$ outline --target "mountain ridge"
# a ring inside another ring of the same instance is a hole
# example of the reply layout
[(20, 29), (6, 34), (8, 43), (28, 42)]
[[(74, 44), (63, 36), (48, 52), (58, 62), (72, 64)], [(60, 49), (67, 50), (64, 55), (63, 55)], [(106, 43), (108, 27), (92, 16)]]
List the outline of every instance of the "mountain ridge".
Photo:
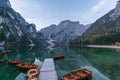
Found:
[(84, 45), (89, 44), (111, 44), (109, 45), (114, 44), (117, 42), (120, 42), (120, 40), (118, 36), (120, 36), (119, 33), (120, 35), (120, 12), (119, 14), (120, 10), (120, 0), (118, 1), (117, 2), (116, 7), (106, 14), (94, 22), (84, 34), (80, 37), (75, 40), (71, 41), (70, 44), (80, 44)]
[(39, 31), (38, 30), (38, 35), (39, 33), (43, 34), (44, 38), (48, 40), (50, 38), (51, 38), (56, 41), (59, 42), (63, 42), (68, 43), (70, 39), (71, 40), (72, 40), (76, 38), (82, 34), (86, 29), (89, 29), (87, 28), (91, 25), (84, 25), (79, 23), (79, 21), (76, 21), (64, 20), (65, 21), (61, 21), (58, 25), (53, 24), (47, 27), (42, 29)]
[(9, 0), (0, 0), (0, 7), (6, 7), (11, 8), (11, 5)]
[(30, 24), (25, 21), (25, 20), (18, 12), (14, 11), (14, 9), (12, 8), (10, 3), (9, 0), (0, 0), (0, 4), (1, 2), (0, 7), (0, 42), (3, 43), (3, 41), (6, 45), (9, 44), (7, 45), (16, 44), (20, 44), (24, 45), (28, 44), (26, 45), (31, 44), (36, 44), (38, 42), (36, 36), (36, 28), (34, 27), (37, 27), (33, 24)]

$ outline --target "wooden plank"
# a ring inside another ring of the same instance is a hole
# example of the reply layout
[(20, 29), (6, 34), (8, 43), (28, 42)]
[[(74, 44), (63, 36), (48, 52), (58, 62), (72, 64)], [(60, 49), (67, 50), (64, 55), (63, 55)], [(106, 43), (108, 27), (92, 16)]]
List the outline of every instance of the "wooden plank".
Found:
[(57, 72), (55, 70), (54, 60), (52, 58), (49, 58), (45, 59), (40, 70), (39, 79), (40, 80), (58, 80)]
[(54, 62), (52, 58), (47, 58), (49, 59), (45, 59), (42, 66), (40, 71), (55, 71), (55, 69)]
[(58, 80), (57, 74), (56, 71), (48, 71), (46, 72), (41, 72), (39, 78), (39, 80)]

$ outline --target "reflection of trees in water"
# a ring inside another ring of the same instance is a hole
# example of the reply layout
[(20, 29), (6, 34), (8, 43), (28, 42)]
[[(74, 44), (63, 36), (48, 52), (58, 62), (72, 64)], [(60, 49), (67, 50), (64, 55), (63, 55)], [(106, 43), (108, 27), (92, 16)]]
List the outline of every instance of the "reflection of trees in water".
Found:
[[(45, 58), (52, 57), (55, 55), (60, 54), (65, 55), (65, 57), (66, 58), (55, 61), (57, 71), (58, 71), (60, 77), (61, 77), (66, 73), (73, 70), (83, 67), (87, 65), (87, 66), (91, 66), (92, 67), (92, 69), (95, 69), (92, 65), (94, 66), (96, 65), (97, 66), (101, 65), (101, 62), (99, 65), (99, 61), (96, 61), (102, 58), (101, 57), (105, 60), (105, 59), (108, 55), (109, 51), (112, 51), (110, 50), (106, 50), (105, 48), (105, 50), (89, 48), (78, 48), (72, 49), (67, 46), (56, 46), (54, 50), (50, 51), (43, 47), (37, 46), (32, 47), (32, 48), (28, 46), (15, 46), (17, 47), (12, 47), (6, 48), (13, 51), (3, 56), (6, 59), (17, 58), (21, 60), (23, 62), (28, 62), (33, 63), (35, 59), (36, 58), (40, 59), (42, 62)], [(7, 65), (3, 65), (6, 66), (6, 69), (11, 67)], [(15, 73), (19, 73), (16, 69), (15, 72)], [(104, 51), (108, 51), (108, 52), (104, 54)], [(107, 65), (109, 64), (105, 64), (103, 65)], [(109, 69), (105, 66), (107, 69), (107, 70)], [(12, 76), (8, 76), (9, 78)], [(111, 69), (114, 71), (116, 70)], [(99, 76), (99, 73), (95, 73), (98, 74)], [(112, 53), (113, 52), (109, 53), (112, 54)], [(50, 53), (50, 55), (47, 54)], [(105, 57), (102, 57), (103, 55)], [(109, 70), (111, 68), (110, 66)], [(97, 68), (98, 70), (100, 69), (98, 68)], [(11, 68), (10, 71), (12, 71)], [(13, 75), (14, 77), (16, 76), (14, 75)], [(10, 73), (5, 73), (8, 74)], [(93, 62), (91, 61), (95, 61)], [(0, 69), (2, 69), (1, 67)], [(101, 69), (100, 71), (102, 71)], [(99, 78), (98, 80), (100, 80)], [(116, 65), (117, 67), (117, 64)], [(90, 64), (93, 63), (91, 64), (93, 65)]]
[(120, 59), (119, 60), (120, 56), (120, 55), (118, 51), (115, 50), (117, 49), (112, 49), (98, 48), (88, 48), (82, 47), (84, 48), (80, 47), (82, 48), (78, 47), (80, 48), (74, 48), (74, 50), (80, 53), (86, 58), (87, 58), (88, 61), (101, 72), (105, 75), (109, 77), (110, 79), (115, 80), (120, 79), (120, 76), (117, 75), (120, 74), (120, 71), (117, 70), (120, 70), (120, 63), (118, 63)]
[[(12, 52), (5, 54), (7, 55), (1, 56), (4, 58), (8, 60), (8, 59), (12, 59), (16, 58), (19, 59), (24, 62), (31, 62), (32, 63), (33, 62), (35, 57), (40, 57), (40, 55), (39, 55), (41, 52), (41, 48), (37, 47), (33, 47), (32, 49), (30, 46), (18, 46), (14, 47), (10, 47), (7, 49), (12, 50)], [(30, 51), (30, 47), (31, 49)]]
[[(89, 51), (88, 50), (83, 48), (79, 50), (82, 52), (79, 52), (72, 50), (74, 49), (69, 49), (69, 47), (63, 46), (61, 47), (57, 47), (56, 50), (52, 51), (53, 53), (54, 54), (61, 53), (65, 55), (65, 58), (57, 61), (55, 61), (57, 70), (59, 74), (59, 77), (61, 77), (66, 73), (79, 68), (87, 68), (92, 71), (94, 71), (92, 72), (96, 75), (93, 75), (93, 79), (91, 80), (97, 80), (95, 79), (99, 80), (103, 79), (104, 80), (110, 80), (105, 76), (98, 70), (94, 67), (92, 65), (88, 60), (89, 59), (87, 59), (80, 53), (83, 52), (89, 53)], [(93, 52), (95, 51), (90, 50)], [(85, 67), (88, 66), (90, 67)], [(100, 74), (100, 78), (99, 76)]]

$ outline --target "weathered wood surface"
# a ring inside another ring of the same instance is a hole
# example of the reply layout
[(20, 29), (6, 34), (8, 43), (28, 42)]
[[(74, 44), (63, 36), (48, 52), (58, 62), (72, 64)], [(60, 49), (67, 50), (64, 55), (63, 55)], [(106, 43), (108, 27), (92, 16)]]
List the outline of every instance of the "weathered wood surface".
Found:
[(58, 80), (57, 71), (56, 73), (54, 61), (52, 58), (48, 58), (46, 59), (45, 59), (40, 70), (39, 79), (40, 80)]

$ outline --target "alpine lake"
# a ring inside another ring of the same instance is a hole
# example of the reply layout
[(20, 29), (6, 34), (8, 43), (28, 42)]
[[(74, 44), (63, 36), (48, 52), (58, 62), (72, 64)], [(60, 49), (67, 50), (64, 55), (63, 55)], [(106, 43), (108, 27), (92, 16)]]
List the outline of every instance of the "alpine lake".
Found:
[(3, 59), (7, 60), (5, 62), (5, 63), (0, 64), (0, 80), (24, 80), (24, 75), (25, 77), (26, 72), (23, 71), (18, 69), (15, 65), (10, 65), (8, 62), (9, 59), (18, 59), (22, 62), (25, 62), (34, 63), (37, 58), (39, 66), (39, 67), (41, 66), (39, 63), (43, 62), (45, 58), (51, 58), (55, 55), (60, 54), (64, 55), (64, 57), (63, 59), (55, 60), (55, 65), (56, 69), (59, 79), (60, 80), (62, 76), (68, 72), (78, 69), (80, 69), (87, 68), (87, 69), (92, 71), (92, 80), (120, 80), (120, 49), (114, 49), (96, 48), (78, 47), (73, 47), (71, 48), (67, 46), (57, 46), (51, 49), (48, 49), (44, 47), (38, 46), (13, 46), (9, 47), (0, 47), (0, 50), (5, 50), (3, 49), (10, 50), (12, 51), (8, 53), (3, 55), (0, 55), (0, 60)]

